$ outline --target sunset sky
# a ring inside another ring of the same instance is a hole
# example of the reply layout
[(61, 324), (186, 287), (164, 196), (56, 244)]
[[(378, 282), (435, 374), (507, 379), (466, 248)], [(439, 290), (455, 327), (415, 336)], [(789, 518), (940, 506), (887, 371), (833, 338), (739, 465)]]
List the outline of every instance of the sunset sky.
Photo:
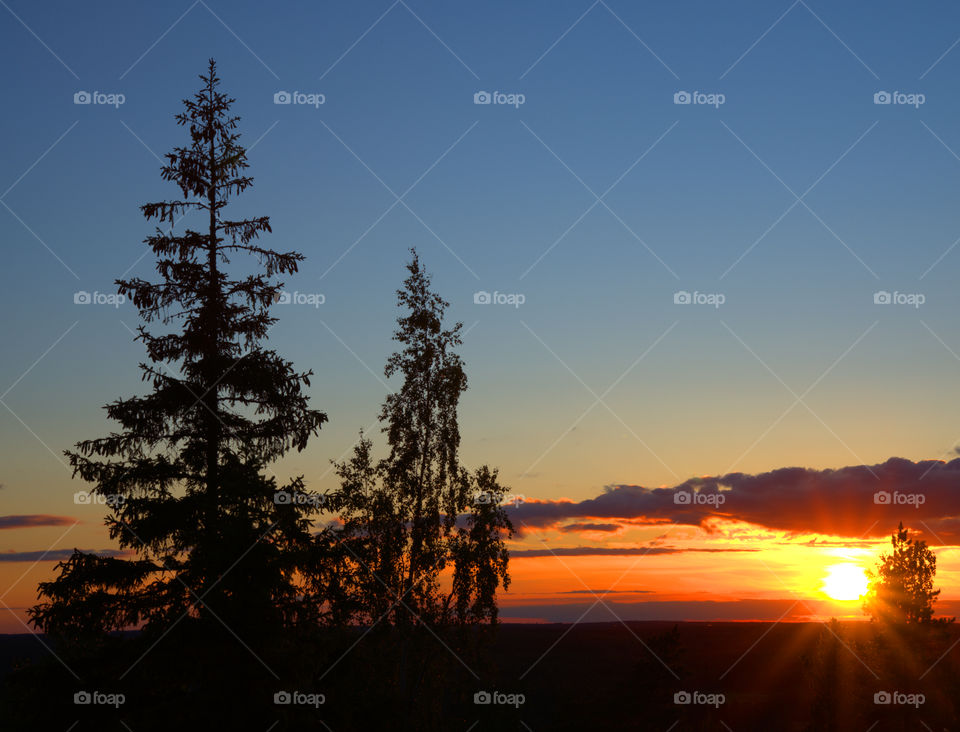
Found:
[[(960, 72), (960, 9), (877, 2), (870, 16), (821, 2), (634, 4), (621, 1), (458, 4), (407, 0), (286, 8), (227, 2), (51, 4), (0, 2), (4, 113), (0, 118), (0, 239), (2, 243), (0, 343), (0, 632), (20, 632), (37, 586), (72, 549), (115, 550), (102, 526), (103, 506), (81, 505), (62, 450), (113, 430), (100, 406), (142, 392), (136, 310), (128, 303), (74, 302), (115, 293), (115, 278), (156, 275), (143, 239), (153, 231), (138, 207), (177, 192), (159, 177), (160, 157), (187, 138), (173, 120), (212, 55), (240, 121), (255, 185), (234, 204), (233, 215), (270, 215), (270, 247), (304, 252), (307, 262), (286, 289), (320, 304), (277, 304), (269, 345), (315, 375), (308, 393), (330, 419), (308, 449), (273, 466), (279, 477), (301, 474), (316, 491), (334, 487), (330, 461), (345, 457), (361, 429), (375, 433), (379, 405), (393, 385), (383, 379), (409, 247), (416, 247), (463, 335), (469, 388), (461, 402), (462, 459), (467, 466), (495, 465), (515, 497), (511, 591), (500, 596), (504, 619), (521, 621), (734, 620), (861, 617), (859, 601), (830, 599), (874, 564), (901, 520), (938, 554), (939, 613), (960, 615), (960, 460), (960, 292), (960, 108), (954, 82)], [(477, 293), (513, 302), (475, 303)]]

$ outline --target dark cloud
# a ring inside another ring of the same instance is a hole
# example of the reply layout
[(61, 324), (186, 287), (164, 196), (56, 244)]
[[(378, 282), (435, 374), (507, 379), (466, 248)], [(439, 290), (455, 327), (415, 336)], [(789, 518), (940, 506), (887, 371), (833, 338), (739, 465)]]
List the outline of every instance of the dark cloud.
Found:
[(74, 518), (63, 516), (43, 515), (12, 515), (8, 516), (0, 516), (0, 530), (5, 529), (29, 528), (36, 527), (69, 525), (79, 522)]
[[(556, 593), (557, 594), (583, 594), (604, 596), (610, 594), (631, 594), (652, 593), (652, 590), (622, 590), (610, 589), (602, 590), (580, 589), (578, 590), (569, 590)], [(549, 595), (554, 593), (545, 593)]]
[(793, 467), (753, 475), (740, 473), (694, 478), (671, 488), (651, 488), (635, 485), (608, 486), (600, 496), (582, 501), (528, 501), (510, 510), (510, 517), (519, 530), (554, 527), (569, 519), (608, 519), (650, 524), (678, 524), (696, 526), (709, 530), (716, 519), (736, 520), (791, 533), (815, 533), (860, 539), (888, 536), (900, 521), (925, 535), (931, 544), (960, 545), (960, 460), (912, 462), (901, 458), (891, 458), (882, 464), (851, 466), (830, 471)]
[(510, 558), (546, 557), (553, 556), (590, 556), (601, 555), (605, 556), (628, 555), (657, 555), (695, 552), (710, 553), (733, 552), (750, 552), (761, 551), (757, 549), (737, 548), (684, 548), (652, 546), (645, 547), (626, 547), (622, 548), (604, 547), (564, 547), (537, 549), (510, 550)]
[(811, 621), (811, 610), (791, 599), (716, 601), (655, 601), (621, 602), (609, 598), (598, 604), (594, 598), (587, 598), (585, 602), (556, 603), (552, 604), (520, 604), (500, 607), (500, 619), (508, 623), (516, 619), (563, 623), (587, 622), (650, 621), (708, 621), (741, 620), (775, 621), (779, 619), (787, 621)]
[(580, 532), (587, 531), (614, 532), (620, 529), (622, 525), (615, 523), (589, 523), (579, 522), (563, 525), (558, 527), (559, 531), (564, 532)]
[[(836, 608), (828, 602), (797, 602), (796, 598), (783, 598), (768, 600), (643, 600), (631, 602), (604, 596), (598, 591), (598, 598), (589, 597), (582, 601), (546, 603), (521, 601), (515, 605), (500, 606), (500, 619), (506, 623), (513, 621), (536, 621), (552, 623), (608, 623), (624, 621), (717, 622), (751, 620), (765, 622), (811, 622), (836, 613)], [(936, 614), (939, 618), (960, 615), (960, 602), (943, 601), (936, 604)]]
[[(52, 550), (38, 551), (16, 552), (12, 551), (6, 552), (0, 552), (0, 562), (25, 562), (48, 561), (63, 561), (69, 558), (73, 553), (74, 549), (50, 549)], [(79, 550), (88, 553), (92, 553), (104, 557), (114, 557), (123, 556), (124, 552), (116, 550), (103, 549), (101, 550)]]
[[(626, 601), (610, 597), (604, 598), (602, 593), (596, 593), (603, 602), (597, 603), (598, 598), (588, 597), (583, 600), (547, 603), (533, 601), (501, 606), (500, 617), (503, 622), (534, 621), (553, 623), (599, 623), (642, 621), (697, 622), (725, 621), (799, 622), (819, 620), (836, 612), (836, 608), (828, 602), (812, 601), (798, 602), (796, 598), (724, 600), (652, 600)], [(943, 601), (936, 604), (936, 616), (941, 617), (960, 616), (960, 602)]]

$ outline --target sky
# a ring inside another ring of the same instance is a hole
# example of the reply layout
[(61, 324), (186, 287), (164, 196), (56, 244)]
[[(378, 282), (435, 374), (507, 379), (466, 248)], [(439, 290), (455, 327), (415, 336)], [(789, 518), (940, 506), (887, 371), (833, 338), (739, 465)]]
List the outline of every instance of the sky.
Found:
[[(872, 3), (869, 9), (805, 1), (774, 3), (485, 2), (243, 3), (33, 3), (5, 0), (0, 5), (5, 114), (0, 117), (0, 239), (2, 246), (0, 343), (0, 632), (20, 632), (38, 581), (51, 577), (57, 552), (110, 549), (100, 506), (80, 504), (62, 450), (112, 429), (100, 406), (141, 391), (136, 309), (113, 299), (115, 278), (154, 274), (143, 239), (153, 231), (138, 206), (176, 193), (159, 175), (160, 157), (186, 138), (173, 119), (212, 56), (238, 115), (255, 185), (234, 204), (235, 215), (270, 215), (273, 233), (264, 243), (307, 256), (270, 335), (270, 345), (315, 376), (308, 393), (330, 419), (308, 449), (274, 466), (320, 490), (334, 486), (330, 462), (346, 455), (361, 429), (371, 430), (390, 384), (382, 378), (409, 248), (415, 246), (465, 333), (462, 351), (470, 383), (460, 409), (463, 463), (497, 465), (516, 499), (511, 591), (500, 598), (510, 620), (859, 618), (859, 601), (832, 601), (821, 585), (833, 565), (872, 566), (900, 519), (936, 549), (943, 610), (960, 607), (958, 467), (951, 464), (960, 436), (960, 340), (956, 278), (960, 260), (960, 102), (952, 83), (960, 69), (960, 9), (933, 3)], [(878, 490), (913, 501), (878, 505)], [(675, 495), (685, 491), (704, 502), (684, 508)]]

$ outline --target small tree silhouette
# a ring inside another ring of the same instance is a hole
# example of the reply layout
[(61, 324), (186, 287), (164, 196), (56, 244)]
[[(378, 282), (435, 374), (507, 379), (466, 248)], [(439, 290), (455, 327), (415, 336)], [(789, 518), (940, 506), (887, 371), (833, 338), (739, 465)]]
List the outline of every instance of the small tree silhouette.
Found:
[(876, 572), (867, 572), (871, 578), (870, 590), (864, 601), (864, 610), (876, 620), (889, 624), (917, 624), (930, 623), (933, 615), (933, 605), (941, 591), (933, 589), (933, 582), (936, 572), (936, 557), (924, 541), (909, 539), (901, 521), (896, 532), (891, 539), (892, 553), (881, 555)]

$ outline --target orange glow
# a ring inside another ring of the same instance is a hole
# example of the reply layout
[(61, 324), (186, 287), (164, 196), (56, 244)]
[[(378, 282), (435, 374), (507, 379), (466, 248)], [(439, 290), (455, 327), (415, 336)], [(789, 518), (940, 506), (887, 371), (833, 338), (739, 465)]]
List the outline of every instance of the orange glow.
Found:
[(822, 591), (831, 598), (838, 601), (852, 601), (860, 599), (868, 590), (868, 579), (863, 568), (858, 565), (849, 563), (843, 563), (827, 566), (827, 573), (823, 580)]

